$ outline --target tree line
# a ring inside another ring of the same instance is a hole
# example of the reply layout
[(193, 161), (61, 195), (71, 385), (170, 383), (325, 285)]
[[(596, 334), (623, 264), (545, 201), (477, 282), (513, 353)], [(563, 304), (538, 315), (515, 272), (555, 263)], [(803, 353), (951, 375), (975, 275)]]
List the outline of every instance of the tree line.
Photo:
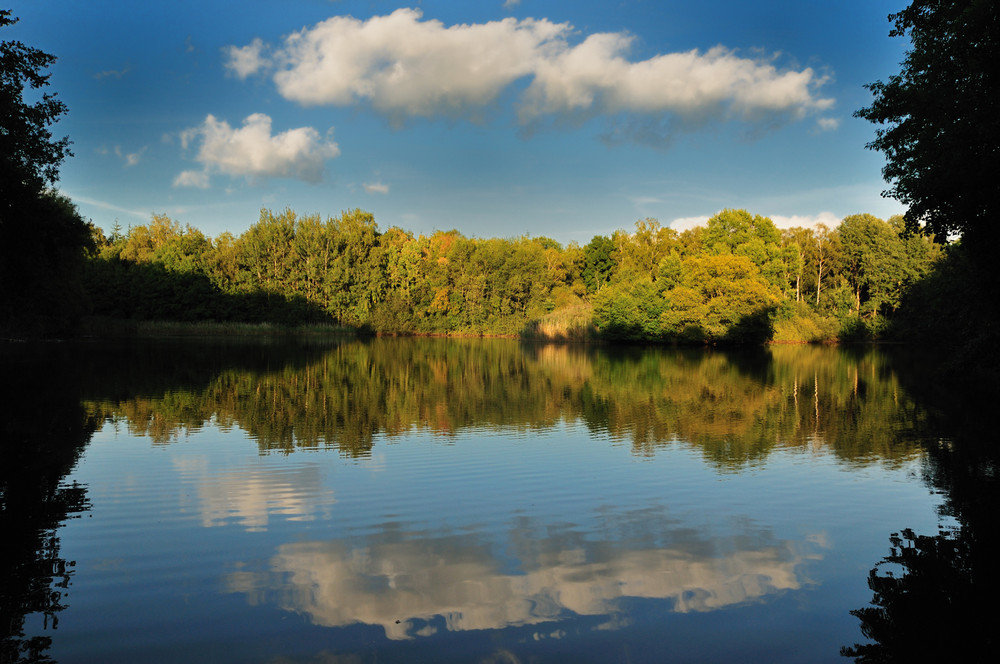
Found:
[(633, 230), (595, 236), (587, 245), (563, 245), (548, 237), (470, 238), (453, 229), (420, 236), (396, 227), (381, 231), (370, 213), (355, 209), (327, 218), (262, 209), (259, 220), (238, 237), (226, 232), (214, 238), (163, 215), (154, 215), (149, 224), (104, 232), (92, 226), (93, 245), (83, 281), (92, 314), (121, 318), (173, 320), (268, 321), (288, 324), (323, 321), (380, 333), (530, 335), (698, 342), (829, 339), (847, 335), (885, 333), (910, 286), (928, 275), (943, 253), (926, 234), (905, 232), (901, 216), (885, 221), (868, 214), (847, 216), (838, 227), (778, 229), (770, 219), (741, 210), (724, 210), (700, 226), (680, 233), (651, 219), (637, 221)]

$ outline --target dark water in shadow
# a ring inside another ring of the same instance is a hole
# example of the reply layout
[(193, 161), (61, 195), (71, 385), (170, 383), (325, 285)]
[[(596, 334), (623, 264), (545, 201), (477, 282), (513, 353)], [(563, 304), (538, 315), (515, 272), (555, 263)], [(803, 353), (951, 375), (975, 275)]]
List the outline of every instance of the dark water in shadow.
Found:
[(10, 396), (3, 401), (0, 459), (5, 547), (0, 594), (3, 661), (476, 662), (845, 661), (840, 648), (875, 659), (950, 643), (988, 643), (990, 612), (954, 612), (995, 588), (991, 562), (996, 466), (983, 415), (966, 400), (940, 401), (918, 361), (881, 350), (787, 347), (742, 352), (525, 345), (509, 340), (378, 339), (330, 344), (145, 342), (113, 346), (95, 343), (6, 346), (0, 352)]

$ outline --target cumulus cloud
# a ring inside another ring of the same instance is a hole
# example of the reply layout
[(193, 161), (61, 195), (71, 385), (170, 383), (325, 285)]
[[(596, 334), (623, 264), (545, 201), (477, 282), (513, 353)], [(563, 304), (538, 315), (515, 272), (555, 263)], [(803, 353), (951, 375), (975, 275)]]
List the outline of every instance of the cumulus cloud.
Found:
[(496, 22), (446, 27), (439, 21), (421, 21), (420, 11), (402, 8), (387, 16), (378, 16), (362, 21), (349, 17), (335, 17), (289, 36), (275, 57), (280, 66), (273, 78), (282, 96), (306, 105), (330, 104), (344, 106), (364, 101), (390, 116), (476, 116), (516, 80), (532, 73), (537, 59), (547, 45), (569, 30), (569, 25), (531, 19), (520, 21), (511, 18)]
[(682, 232), (700, 226), (705, 226), (710, 217), (706, 215), (707, 216), (696, 216), (679, 218), (675, 219), (667, 224), (670, 228), (678, 232)]
[(703, 53), (696, 50), (663, 55), (639, 62), (630, 62), (624, 58), (632, 40), (628, 35), (608, 33), (590, 36), (577, 46), (565, 49), (556, 56), (542, 61), (526, 93), (519, 113), (523, 122), (543, 116), (634, 113), (654, 116), (667, 113), (688, 123), (698, 124), (715, 117), (753, 122), (770, 121), (777, 115), (798, 119), (813, 110), (827, 108), (833, 100), (815, 98), (813, 91), (817, 81), (812, 70), (779, 72), (772, 64), (740, 57), (720, 45)]
[(268, 65), (268, 61), (264, 54), (265, 45), (260, 38), (255, 38), (249, 45), (242, 47), (229, 46), (223, 49), (227, 57), (225, 66), (239, 78), (244, 79), (256, 73)]
[[(820, 223), (832, 229), (840, 224), (841, 219), (831, 212), (825, 211), (814, 215), (793, 215), (789, 216), (777, 215), (765, 215), (772, 220), (777, 228), (784, 229), (796, 227), (809, 228), (814, 228)], [(676, 218), (668, 224), (670, 228), (678, 232), (682, 232), (700, 226), (705, 226), (711, 215)]]
[(195, 160), (203, 165), (203, 171), (186, 171), (175, 177), (174, 186), (188, 186), (205, 187), (210, 174), (215, 173), (251, 178), (268, 177), (293, 178), (315, 183), (322, 179), (325, 160), (337, 157), (341, 153), (336, 143), (323, 137), (312, 127), (301, 127), (273, 135), (271, 117), (259, 113), (246, 117), (241, 128), (232, 128), (227, 122), (208, 115), (202, 125), (185, 130), (180, 136), (184, 149), (197, 142), (201, 142)]
[(815, 215), (794, 215), (790, 216), (772, 215), (770, 217), (777, 227), (782, 229), (795, 227), (810, 228), (815, 228), (819, 223), (831, 228), (838, 226), (841, 222), (841, 218), (828, 211), (825, 211)]
[(380, 181), (373, 183), (363, 183), (363, 187), (366, 192), (370, 194), (389, 194), (389, 186)]
[(591, 34), (575, 45), (569, 41), (576, 34), (570, 24), (529, 18), (447, 26), (436, 20), (423, 20), (420, 10), (400, 9), (391, 14), (363, 20), (339, 15), (290, 35), (265, 59), (265, 46), (258, 39), (243, 48), (229, 47), (230, 67), (241, 78), (273, 65), (274, 81), (281, 95), (300, 104), (347, 106), (366, 103), (397, 121), (413, 116), (478, 118), (519, 80), (527, 82), (517, 105), (518, 121), (529, 128), (544, 121), (583, 120), (602, 115), (617, 124), (625, 118), (642, 118), (648, 121), (632, 123), (648, 132), (671, 133), (713, 120), (735, 120), (769, 126), (830, 108), (834, 100), (819, 96), (818, 90), (827, 80), (810, 69), (780, 70), (769, 57), (743, 57), (724, 47), (664, 54), (636, 62), (626, 58), (635, 38), (624, 32)]

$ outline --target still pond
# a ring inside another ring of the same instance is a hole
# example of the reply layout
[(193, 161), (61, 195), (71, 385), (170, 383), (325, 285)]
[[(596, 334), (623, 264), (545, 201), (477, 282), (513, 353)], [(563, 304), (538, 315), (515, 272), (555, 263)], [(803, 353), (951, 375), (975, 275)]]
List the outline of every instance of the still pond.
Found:
[[(785, 346), (739, 351), (527, 345), (513, 340), (354, 339), (322, 342), (192, 342), (9, 344), (0, 351), (10, 395), (3, 400), (0, 458), (5, 565), (0, 571), (2, 661), (359, 663), (366, 662), (845, 662), (880, 648), (953, 649), (956, 639), (990, 641), (954, 604), (997, 585), (980, 558), (994, 551), (995, 457), (961, 399), (937, 401), (921, 361), (899, 349)], [(953, 586), (921, 595), (911, 588), (929, 575), (948, 576)], [(919, 564), (931, 550), (933, 571)]]

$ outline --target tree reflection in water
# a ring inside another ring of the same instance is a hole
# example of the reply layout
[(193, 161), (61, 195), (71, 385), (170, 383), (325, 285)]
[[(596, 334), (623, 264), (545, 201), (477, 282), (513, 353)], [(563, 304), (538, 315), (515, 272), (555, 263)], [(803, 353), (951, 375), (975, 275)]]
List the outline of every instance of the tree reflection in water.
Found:
[(0, 531), (4, 539), (0, 577), (0, 662), (49, 662), (50, 636), (26, 636), (25, 627), (30, 615), (39, 619), (46, 631), (57, 629), (59, 612), (66, 609), (74, 562), (62, 558), (57, 530), (68, 519), (90, 508), (85, 486), (64, 483), (99, 424), (82, 409), (76, 379), (56, 348), (45, 348), (43, 353), (21, 352), (13, 356), (5, 347), (0, 353), (5, 369), (6, 397), (0, 400)]
[(937, 417), (948, 419), (951, 430), (958, 432), (953, 440), (939, 440), (927, 445), (928, 460), (926, 482), (947, 498), (941, 509), (942, 517), (954, 519), (958, 525), (941, 527), (936, 535), (922, 535), (908, 528), (890, 535), (890, 552), (869, 572), (868, 585), (874, 594), (870, 605), (850, 612), (861, 621), (861, 633), (872, 642), (842, 648), (841, 654), (858, 662), (932, 661), (994, 661), (997, 649), (998, 594), (999, 588), (996, 555), (1000, 541), (996, 522), (1000, 501), (1000, 451), (997, 447), (991, 405), (982, 402), (990, 396), (960, 389), (944, 397), (933, 393), (926, 378), (914, 383), (914, 376), (903, 376)]
[(778, 447), (830, 446), (838, 457), (854, 463), (901, 462), (920, 453), (921, 410), (899, 385), (890, 357), (875, 349), (841, 353), (818, 347), (781, 347), (734, 352), (664, 348), (608, 348), (523, 344), (508, 340), (376, 339), (339, 344), (280, 362), (221, 369), (198, 387), (129, 395), (125, 398), (98, 398), (85, 404), (97, 417), (123, 419), (132, 434), (150, 436), (157, 444), (169, 444), (185, 431), (198, 429), (210, 421), (243, 429), (256, 441), (262, 453), (290, 453), (303, 448), (333, 447), (350, 457), (369, 456), (378, 437), (400, 437), (418, 429), (449, 437), (473, 427), (511, 427), (542, 431), (561, 421), (582, 421), (594, 434), (631, 442), (634, 453), (647, 456), (679, 441), (699, 449), (711, 464), (727, 472), (763, 462)]
[[(174, 389), (202, 389), (211, 378), (234, 366), (262, 369), (276, 363), (284, 367), (295, 361), (279, 348), (266, 348), (259, 344), (243, 344), (224, 349), (218, 344), (72, 344), (51, 342), (34, 344), (0, 343), (1, 382), (4, 396), (0, 401), (0, 531), (4, 540), (0, 555), (0, 662), (48, 662), (52, 636), (37, 634), (57, 629), (60, 612), (66, 608), (75, 565), (62, 557), (57, 532), (66, 521), (90, 509), (86, 486), (65, 483), (105, 416), (83, 405), (87, 399), (136, 398), (143, 394), (170, 395)], [(309, 352), (292, 346), (293, 358), (309, 358)]]
[[(367, 456), (378, 442), (419, 429), (447, 437), (470, 427), (545, 429), (561, 421), (580, 421), (595, 434), (630, 443), (635, 455), (653, 455), (664, 446), (682, 444), (695, 448), (718, 471), (729, 472), (763, 462), (778, 447), (827, 447), (844, 464), (899, 463), (927, 452), (927, 483), (947, 496), (946, 512), (960, 526), (928, 537), (905, 531), (893, 536), (890, 554), (870, 575), (875, 605), (855, 611), (872, 643), (843, 648), (846, 655), (877, 662), (908, 654), (923, 661), (933, 652), (953, 658), (965, 649), (973, 660), (984, 643), (992, 647), (996, 611), (983, 609), (995, 596), (997, 454), (988, 427), (968, 429), (962, 440), (927, 444), (929, 431), (950, 429), (929, 422), (916, 386), (927, 379), (897, 375), (906, 362), (891, 361), (882, 350), (775, 347), (748, 354), (695, 350), (520, 345), (508, 340), (373, 340), (311, 347), (255, 346), (221, 349), (212, 346), (139, 344), (129, 350), (51, 345), (32, 351), (1, 349), (8, 397), (0, 401), (0, 527), (5, 539), (0, 584), (0, 661), (47, 661), (48, 638), (25, 628), (36, 617), (51, 630), (64, 607), (74, 566), (61, 558), (57, 528), (68, 518), (89, 508), (86, 487), (64, 484), (96, 428), (105, 420), (122, 421), (135, 433), (149, 436), (157, 444), (170, 444), (182, 432), (210, 424), (241, 427), (255, 441), (261, 454), (290, 454), (301, 448), (334, 447), (347, 456)], [(295, 571), (303, 555), (339, 554), (338, 544), (283, 550), (283, 572)], [(264, 513), (253, 503), (240, 503), (238, 514), (244, 528), (257, 527)], [(969, 413), (967, 404), (944, 407), (945, 412)], [(418, 607), (415, 615), (431, 614), (436, 608)], [(256, 582), (241, 591), (267, 591)], [(510, 580), (496, 572), (500, 586)]]

